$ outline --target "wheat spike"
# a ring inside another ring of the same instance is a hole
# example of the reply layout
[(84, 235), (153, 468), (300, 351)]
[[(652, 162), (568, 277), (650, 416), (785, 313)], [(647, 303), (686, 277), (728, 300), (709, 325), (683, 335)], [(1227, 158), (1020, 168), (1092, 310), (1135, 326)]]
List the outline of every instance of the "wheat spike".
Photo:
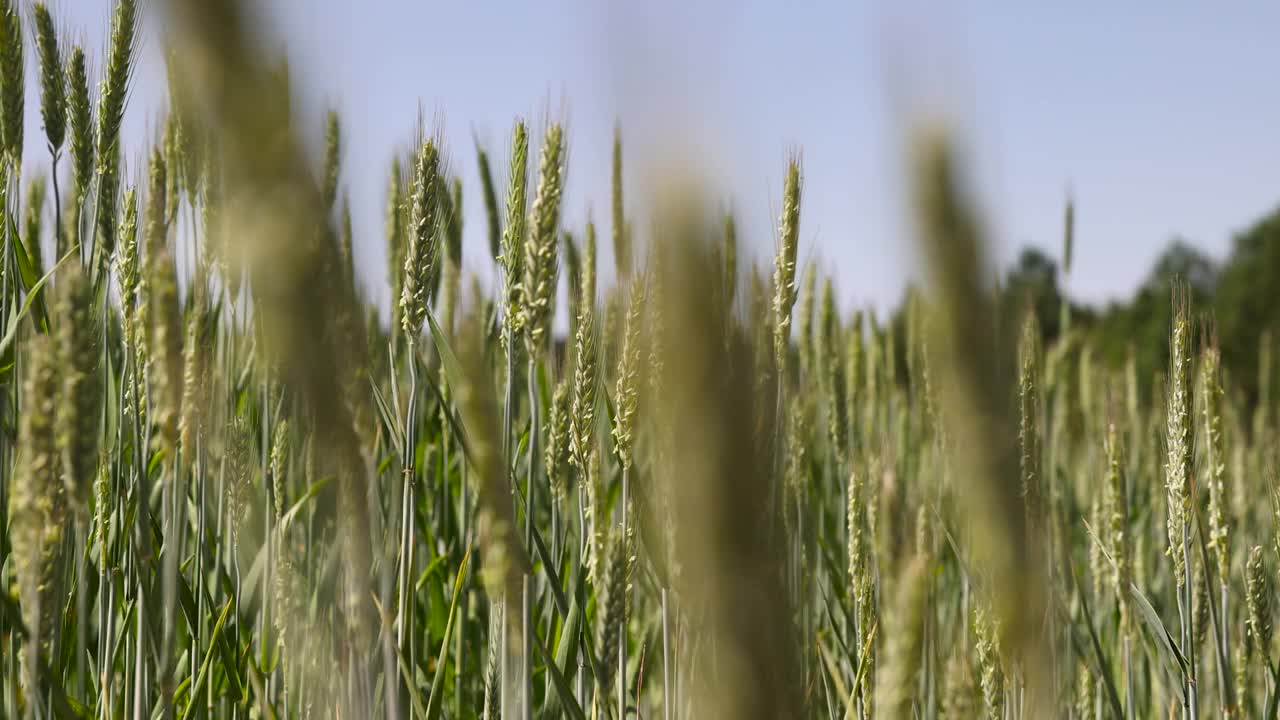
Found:
[(0, 150), (15, 168), (21, 168), (23, 147), (25, 91), (25, 65), (21, 16), (15, 0), (0, 0)]
[(416, 159), (411, 201), (412, 205), (409, 240), (402, 277), (402, 291), (399, 300), (402, 328), (410, 342), (414, 342), (421, 329), (427, 310), (428, 294), (436, 269), (440, 238), (439, 231), (440, 216), (439, 207), (440, 159), (434, 141), (428, 138), (420, 147)]
[(800, 203), (802, 185), (799, 157), (794, 157), (788, 162), (784, 184), (782, 212), (779, 224), (780, 241), (775, 260), (773, 279), (774, 297), (773, 301), (774, 345), (775, 362), (780, 368), (784, 365), (786, 349), (789, 344), (792, 310), (796, 301), (797, 289), (795, 283), (799, 233)]
[(58, 35), (51, 15), (45, 2), (38, 2), (33, 7), (36, 30), (37, 52), (40, 62), (41, 113), (49, 146), (55, 154), (62, 149), (65, 138), (67, 117), (65, 81), (62, 58)]
[(531, 357), (539, 354), (548, 331), (556, 282), (557, 266), (556, 250), (564, 169), (564, 149), (563, 128), (558, 124), (551, 124), (544, 138), (539, 165), (539, 180), (534, 201), (529, 212), (530, 233), (524, 244), (523, 274), (523, 291), (521, 301), (521, 325), (526, 337), (526, 351)]
[[(512, 131), (508, 190), (506, 200), (507, 219), (503, 236), (501, 262), (503, 269), (505, 295), (504, 302), (504, 316), (507, 328), (512, 334), (521, 332), (524, 271), (524, 258), (527, 230), (526, 220), (527, 202), (528, 138), (526, 124), (521, 120), (517, 120)], [(514, 348), (508, 348), (508, 352), (514, 352)]]

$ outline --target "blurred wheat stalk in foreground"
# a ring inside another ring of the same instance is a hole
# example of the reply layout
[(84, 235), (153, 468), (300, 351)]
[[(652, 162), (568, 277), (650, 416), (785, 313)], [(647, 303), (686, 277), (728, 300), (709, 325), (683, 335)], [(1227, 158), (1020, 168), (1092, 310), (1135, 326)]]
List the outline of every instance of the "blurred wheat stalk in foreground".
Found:
[[(513, 124), (505, 184), (494, 180), (488, 149), (476, 147), (490, 258), (500, 281), (490, 294), (463, 275), (461, 159), (426, 127), (391, 161), (385, 220), (392, 318), (386, 326), (356, 283), (341, 117), (330, 111), (316, 174), (290, 104), (290, 68), (268, 58), (234, 0), (170, 0), (170, 109), (138, 175), (122, 167), (120, 138), (140, 18), (136, 0), (118, 0), (95, 94), (88, 60), (44, 5), (0, 0), (0, 207), (4, 208), (0, 344), (0, 712), (5, 717), (852, 718), (1276, 716), (1278, 666), (1272, 656), (1274, 569), (1280, 548), (1273, 417), (1265, 406), (1253, 416), (1222, 367), (1211, 320), (1198, 321), (1184, 291), (1174, 290), (1169, 372), (1150, 378), (1097, 364), (1083, 336), (1068, 330), (1046, 345), (1033, 314), (1013, 328), (998, 322), (1001, 290), (988, 285), (983, 230), (946, 134), (921, 133), (912, 148), (915, 217), (930, 272), (899, 314), (841, 313), (833, 280), (814, 265), (801, 266), (804, 173), (798, 153), (786, 161), (772, 269), (742, 262), (735, 221), (690, 173), (669, 173), (650, 196), (651, 217), (635, 223), (624, 200), (622, 131), (613, 137), (610, 233), (618, 285), (598, 283), (596, 224), (565, 232), (560, 221), (571, 137), (560, 124)], [(22, 167), (25, 64), (36, 63), (50, 175)], [(558, 338), (552, 320), (563, 302), (570, 327)], [(1065, 254), (1072, 253), (1074, 208), (1067, 208)], [(65, 193), (57, 169), (66, 150), (71, 181)]]

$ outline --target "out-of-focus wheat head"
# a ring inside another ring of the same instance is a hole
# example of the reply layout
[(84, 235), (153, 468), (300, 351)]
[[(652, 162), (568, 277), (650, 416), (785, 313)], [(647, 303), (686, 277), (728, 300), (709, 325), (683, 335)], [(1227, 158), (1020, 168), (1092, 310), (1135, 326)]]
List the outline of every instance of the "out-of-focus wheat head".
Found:
[(81, 519), (88, 512), (90, 488), (98, 458), (98, 430), (102, 405), (100, 363), (100, 338), (91, 283), (78, 264), (71, 264), (61, 275), (58, 291), (56, 348), (60, 370), (60, 383), (57, 407), (57, 445), (61, 457), (63, 481), (70, 504)]
[[(44, 176), (36, 175), (28, 182), (26, 195), (23, 199), (24, 205), (22, 217), (23, 238), (39, 238), (42, 229), (46, 190), (46, 182)], [(30, 249), (33, 261), (37, 268), (43, 270), (44, 264), (41, 249), (38, 243), (33, 243)]]
[(878, 685), (875, 706), (885, 717), (902, 720), (912, 717), (912, 698), (916, 695), (922, 656), (925, 614), (928, 608), (928, 557), (918, 555), (904, 564), (897, 582), (895, 600), (889, 609), (885, 664)]
[[(484, 325), (477, 309), (473, 309), (462, 321), (459, 338), (459, 359), (467, 373), (457, 401), (470, 444), (473, 471), (469, 474), (477, 489), (478, 542), (481, 554), (481, 576), (492, 603), (503, 607), (508, 616), (519, 616), (522, 575), (528, 571), (529, 562), (517, 533), (507, 466), (501, 450), (500, 417), (495, 392), (491, 361), (486, 352)], [(518, 638), (513, 635), (509, 640), (514, 644)]]
[[(682, 569), (676, 580), (678, 595), (706, 633), (708, 642), (699, 642), (695, 665), (711, 669), (709, 648), (715, 646), (716, 669), (693, 689), (694, 717), (747, 719), (788, 717), (800, 707), (790, 613), (782, 583), (783, 544), (773, 541), (778, 520), (770, 515), (772, 443), (754, 443), (757, 422), (772, 425), (774, 396), (754, 394), (749, 331), (730, 334), (725, 305), (717, 300), (721, 285), (707, 279), (717, 278), (723, 267), (711, 250), (722, 234), (717, 216), (708, 212), (701, 189), (679, 173), (662, 179), (654, 200), (656, 272), (648, 302), (662, 318), (655, 344), (662, 356), (650, 369), (660, 373), (651, 405), (667, 446), (662, 451), (671, 470), (658, 479), (660, 491), (669, 495), (669, 510), (677, 527), (674, 554)], [(668, 519), (656, 518), (658, 528)]]
[(1001, 641), (1020, 662), (1028, 686), (1030, 707), (1037, 708), (1048, 695), (1042, 682), (1048, 678), (1040, 634), (1044, 602), (1033, 564), (1041, 558), (1027, 534), (1013, 418), (1014, 388), (1001, 371), (1010, 366), (995, 323), (996, 307), (984, 279), (990, 277), (978, 220), (964, 190), (953, 147), (945, 133), (935, 129), (921, 133), (913, 144), (915, 212), (939, 314), (935, 327), (936, 341), (930, 345), (939, 374), (939, 394), (960, 497), (968, 504), (968, 526), (978, 567), (989, 591), (1001, 632)]
[(357, 652), (367, 652), (371, 642), (370, 545), (367, 508), (368, 469), (355, 428), (349, 394), (333, 390), (346, 385), (355, 372), (358, 324), (347, 321), (360, 315), (349, 275), (343, 272), (337, 235), (330, 226), (322, 190), (310, 173), (292, 122), (287, 76), (271, 66), (254, 43), (243, 3), (232, 0), (170, 0), (175, 67), (192, 92), (193, 111), (204, 119), (218, 157), (224, 186), (218, 214), (230, 275), (246, 272), (264, 349), (285, 384), (296, 394), (302, 417), (314, 429), (319, 475), (336, 477), (335, 489), (323, 492), (319, 508), (335, 518), (344, 563), (341, 596), (349, 640)]
[(27, 401), (18, 430), (18, 458), (7, 510), (9, 535), (12, 546), (12, 565), (22, 612), (22, 619), (28, 633), (23, 652), (24, 686), (35, 698), (41, 694), (35, 680), (40, 657), (46, 654), (57, 630), (61, 594), (58, 588), (60, 573), (57, 565), (63, 540), (65, 493), (59, 478), (55, 420), (57, 407), (58, 377), (53, 342), (51, 336), (35, 333), (28, 339), (30, 351), (24, 373), (23, 396)]

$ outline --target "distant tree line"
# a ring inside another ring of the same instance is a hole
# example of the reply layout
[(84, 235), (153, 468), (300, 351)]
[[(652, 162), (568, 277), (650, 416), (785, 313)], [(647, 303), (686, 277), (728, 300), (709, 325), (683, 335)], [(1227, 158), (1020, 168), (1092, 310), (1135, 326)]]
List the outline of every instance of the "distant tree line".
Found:
[[(1003, 322), (1016, 328), (1028, 311), (1034, 312), (1046, 342), (1055, 339), (1064, 331), (1063, 322), (1092, 350), (1094, 360), (1111, 368), (1122, 368), (1131, 355), (1139, 378), (1154, 378), (1168, 369), (1168, 337), (1172, 320), (1171, 293), (1175, 282), (1185, 283), (1194, 311), (1201, 315), (1202, 341), (1219, 343), (1229, 386), (1250, 407), (1269, 401), (1275, 366), (1269, 360), (1280, 321), (1280, 207), (1234, 236), (1229, 255), (1219, 263), (1179, 238), (1173, 239), (1155, 261), (1148, 275), (1130, 298), (1097, 307), (1081, 304), (1064, 295), (1059, 283), (1060, 263), (1038, 248), (1026, 248), (1001, 279)], [(1155, 385), (1141, 382), (1146, 400)]]

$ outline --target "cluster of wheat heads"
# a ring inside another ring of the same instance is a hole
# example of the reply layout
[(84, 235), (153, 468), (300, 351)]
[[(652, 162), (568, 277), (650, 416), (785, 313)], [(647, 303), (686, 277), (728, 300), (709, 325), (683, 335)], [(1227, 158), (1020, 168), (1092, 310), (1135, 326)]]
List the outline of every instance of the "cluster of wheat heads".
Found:
[[(1153, 379), (1104, 365), (1070, 328), (1047, 344), (1034, 320), (1002, 328), (983, 256), (982, 232), (945, 137), (922, 135), (912, 158), (917, 227), (928, 261), (927, 285), (891, 317), (841, 312), (833, 280), (800, 260), (803, 175), (798, 155), (784, 165), (773, 268), (740, 267), (736, 226), (694, 182), (670, 176), (651, 197), (651, 217), (634, 224), (623, 196), (622, 139), (614, 136), (610, 231), (618, 284), (597, 283), (597, 227), (565, 232), (559, 217), (571, 136), (559, 125), (514, 123), (503, 184), (483, 147), (476, 154), (494, 289), (463, 288), (462, 186), (442, 137), (424, 131), (391, 164), (385, 228), (393, 306), (385, 324), (355, 282), (352, 221), (344, 197), (342, 119), (329, 113), (317, 175), (292, 120), (287, 69), (263, 59), (239, 5), (231, 0), (171, 0), (170, 110), (136, 177), (122, 171), (120, 137), (139, 21), (136, 0), (116, 0), (107, 55), (96, 64), (67, 42), (46, 5), (0, 0), (0, 204), (4, 212), (0, 356), (0, 716), (13, 718), (296, 717), (565, 718), (1004, 718), (1275, 717), (1279, 670), (1273, 657), (1272, 602), (1280, 542), (1269, 352), (1262, 346), (1261, 398), (1247, 404), (1222, 371), (1211, 324), (1175, 289), (1169, 372)], [(50, 171), (21, 167), (25, 61), (35, 64)], [(557, 303), (569, 332), (556, 336)]]

